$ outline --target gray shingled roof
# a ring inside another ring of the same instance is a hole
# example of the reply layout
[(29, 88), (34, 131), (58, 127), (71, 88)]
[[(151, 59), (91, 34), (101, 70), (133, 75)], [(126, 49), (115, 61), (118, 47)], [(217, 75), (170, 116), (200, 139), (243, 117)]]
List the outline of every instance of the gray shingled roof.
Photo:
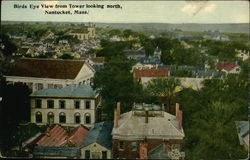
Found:
[(34, 156), (47, 156), (64, 157), (80, 157), (80, 148), (78, 147), (73, 147), (57, 146), (35, 146), (33, 153)]
[(63, 88), (54, 89), (56, 88), (47, 89), (49, 88), (45, 89), (39, 90), (32, 93), (31, 96), (39, 96), (56, 97), (93, 97), (93, 99), (96, 95), (96, 93), (90, 85), (70, 85)]
[(95, 123), (93, 127), (91, 128), (87, 137), (84, 142), (83, 147), (84, 147), (96, 142), (97, 143), (108, 149), (111, 149), (112, 147), (112, 137), (111, 133), (113, 128), (113, 122), (109, 122), (105, 121), (106, 122)]

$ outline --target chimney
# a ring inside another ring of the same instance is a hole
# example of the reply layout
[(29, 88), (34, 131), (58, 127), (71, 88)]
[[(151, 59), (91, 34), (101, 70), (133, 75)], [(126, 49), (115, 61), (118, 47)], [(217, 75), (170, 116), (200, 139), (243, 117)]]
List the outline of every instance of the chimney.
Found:
[(179, 109), (179, 103), (176, 103), (176, 119), (178, 117)]
[(120, 102), (118, 102), (117, 105), (117, 110), (116, 108), (117, 114), (117, 121), (119, 121), (121, 112), (120, 106)]
[(117, 115), (116, 117), (117, 113), (116, 108), (114, 110), (114, 127), (117, 128), (118, 126)]
[(178, 120), (179, 128), (182, 129), (182, 111), (179, 110), (179, 103), (176, 103), (176, 119)]
[(117, 105), (117, 107), (114, 112), (114, 116), (115, 126), (116, 129), (118, 127), (118, 123), (120, 118), (120, 102), (118, 102)]
[(182, 111), (179, 111), (178, 116), (179, 114), (178, 118), (179, 128), (182, 129)]

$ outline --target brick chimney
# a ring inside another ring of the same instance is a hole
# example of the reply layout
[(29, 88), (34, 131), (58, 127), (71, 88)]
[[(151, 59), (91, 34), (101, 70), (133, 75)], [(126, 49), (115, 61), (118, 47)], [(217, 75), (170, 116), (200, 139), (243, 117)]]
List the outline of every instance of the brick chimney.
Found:
[(179, 117), (178, 120), (179, 124), (179, 128), (182, 129), (183, 128), (182, 125), (182, 111), (179, 111), (178, 116)]
[(178, 116), (179, 110), (179, 103), (176, 103), (176, 115), (175, 113), (177, 119)]
[(117, 106), (114, 113), (115, 124), (115, 128), (119, 127), (118, 126), (118, 125), (120, 118), (120, 101), (119, 103), (118, 101)]
[(178, 121), (179, 128), (182, 129), (182, 111), (180, 111), (179, 107), (179, 103), (176, 103), (176, 118)]
[(118, 124), (117, 119), (117, 115), (116, 117), (117, 113), (116, 108), (114, 110), (114, 127), (117, 128)]

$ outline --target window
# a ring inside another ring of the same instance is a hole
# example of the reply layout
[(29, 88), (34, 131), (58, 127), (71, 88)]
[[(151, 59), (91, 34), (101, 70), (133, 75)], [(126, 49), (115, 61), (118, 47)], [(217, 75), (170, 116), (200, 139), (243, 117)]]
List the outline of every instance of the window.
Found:
[(49, 112), (47, 116), (47, 123), (49, 124), (53, 124), (54, 122), (54, 114), (51, 112)]
[(80, 113), (75, 113), (75, 123), (79, 124), (80, 122)]
[(65, 109), (65, 100), (59, 100), (59, 106), (61, 109)]
[(138, 147), (138, 143), (137, 142), (133, 142), (131, 143), (132, 151), (137, 151)]
[(35, 107), (37, 108), (41, 108), (41, 102), (43, 102), (39, 99), (36, 99), (35, 102)]
[(53, 85), (54, 84), (48, 84), (48, 88), (54, 88)]
[(91, 105), (90, 101), (85, 101), (85, 107), (86, 109), (90, 109), (90, 103)]
[(85, 159), (90, 159), (90, 150), (86, 150), (85, 153)]
[(124, 141), (120, 141), (119, 144), (119, 148), (120, 150), (124, 150), (125, 148), (125, 142)]
[(39, 90), (43, 89), (43, 84), (41, 83), (37, 83), (36, 85), (36, 89)]
[(41, 112), (37, 112), (35, 117), (36, 119), (36, 123), (42, 123), (42, 116)]
[(102, 151), (102, 159), (107, 159), (107, 151)]
[(61, 112), (59, 115), (59, 123), (66, 123), (66, 118), (65, 113)]
[(54, 87), (54, 88), (58, 89), (56, 88), (63, 88), (63, 85), (59, 84), (55, 84)]
[(52, 100), (47, 100), (47, 108), (54, 108), (54, 101)]
[(91, 122), (91, 118), (89, 113), (86, 113), (85, 116), (85, 124), (90, 124)]
[(74, 105), (75, 105), (75, 109), (79, 109), (80, 107), (80, 101), (79, 100), (75, 100)]

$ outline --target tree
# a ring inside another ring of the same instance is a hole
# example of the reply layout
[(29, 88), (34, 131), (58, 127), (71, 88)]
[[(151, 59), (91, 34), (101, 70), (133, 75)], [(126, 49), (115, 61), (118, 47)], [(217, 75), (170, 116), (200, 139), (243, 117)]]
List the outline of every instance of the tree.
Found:
[(171, 71), (171, 75), (177, 77), (192, 77), (193, 75), (192, 71), (190, 71), (186, 69), (181, 69), (183, 70), (175, 70)]
[(114, 108), (115, 106), (118, 101), (122, 103), (122, 109), (121, 107), (122, 112), (129, 111), (131, 106), (134, 102), (136, 102), (140, 95), (141, 91), (141, 86), (134, 79), (130, 71), (131, 70), (132, 62), (125, 57), (121, 57), (119, 56), (117, 57), (112, 57), (107, 64), (105, 68), (99, 71), (95, 74), (94, 81), (94, 87), (98, 90), (102, 97), (102, 103), (103, 111), (107, 116), (107, 120), (112, 120), (113, 118), (113, 114)]
[(239, 107), (236, 103), (213, 102), (209, 106), (193, 115), (191, 115), (193, 119), (196, 119), (193, 124), (188, 127), (185, 134), (189, 137), (192, 134), (192, 138), (187, 139), (186, 143), (187, 153), (190, 153), (189, 158), (194, 159), (241, 159), (247, 157), (247, 152), (243, 150), (243, 146), (240, 146), (235, 125), (235, 120), (240, 120), (237, 118), (237, 114)]
[(1, 33), (0, 36), (2, 40), (3, 47), (0, 46), (0, 52), (1, 52), (6, 56), (11, 56), (12, 54), (13, 53), (17, 51), (17, 45), (11, 41), (7, 35)]
[(166, 111), (169, 112), (173, 111), (173, 109), (171, 109), (171, 105), (172, 107), (175, 103), (176, 99), (175, 91), (176, 87), (180, 85), (180, 81), (173, 78), (158, 78), (151, 80), (146, 87), (145, 91), (150, 95), (153, 96), (158, 97), (158, 102), (163, 103), (167, 106)]
[(71, 55), (67, 53), (64, 54), (58, 58), (65, 59), (74, 59), (74, 56)]
[(16, 131), (17, 127), (18, 124), (22, 121), (30, 121), (30, 103), (29, 96), (31, 92), (31, 91), (26, 85), (21, 83), (9, 84), (6, 83), (5, 79), (1, 78), (0, 91), (1, 91), (0, 95), (2, 96), (2, 102), (0, 102), (0, 118), (1, 127), (0, 125), (1, 130), (0, 135), (1, 133), (0, 145), (2, 150), (7, 150), (14, 146), (16, 143), (11, 135), (14, 135)]

